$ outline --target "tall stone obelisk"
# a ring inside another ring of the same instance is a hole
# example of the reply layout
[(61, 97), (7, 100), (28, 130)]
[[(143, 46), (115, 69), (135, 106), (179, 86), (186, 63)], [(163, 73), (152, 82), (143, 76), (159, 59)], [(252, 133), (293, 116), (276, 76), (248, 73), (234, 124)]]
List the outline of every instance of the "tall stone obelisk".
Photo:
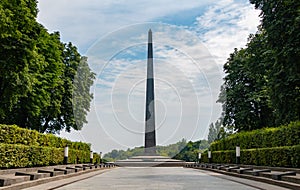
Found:
[(151, 28), (148, 33), (148, 50), (147, 67), (146, 98), (145, 122), (145, 155), (156, 155), (156, 142), (155, 123), (155, 112), (154, 91), (154, 85), (153, 64), (153, 50), (152, 37), (152, 33)]

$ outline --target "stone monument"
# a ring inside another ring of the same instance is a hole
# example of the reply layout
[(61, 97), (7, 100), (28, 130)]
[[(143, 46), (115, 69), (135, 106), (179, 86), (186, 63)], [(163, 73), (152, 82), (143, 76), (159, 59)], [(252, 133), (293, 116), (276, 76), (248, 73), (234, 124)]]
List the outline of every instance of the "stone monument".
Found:
[(135, 156), (125, 160), (119, 160), (115, 162), (116, 165), (126, 167), (158, 167), (156, 166), (163, 167), (177, 167), (182, 166), (186, 163), (183, 161), (169, 158), (169, 157), (157, 155), (156, 148), (156, 141), (155, 118), (154, 86), (153, 61), (153, 50), (152, 37), (152, 33), (151, 28), (148, 32), (148, 46), (147, 69), (146, 93), (145, 123), (145, 139), (144, 154), (140, 156)]
[(148, 48), (147, 67), (147, 71), (146, 92), (146, 97), (145, 118), (145, 147), (144, 145), (145, 152), (144, 150), (145, 155), (156, 155), (156, 143), (155, 122), (155, 111), (154, 90), (154, 85), (153, 64), (153, 50), (152, 37), (152, 33), (151, 28), (148, 32)]

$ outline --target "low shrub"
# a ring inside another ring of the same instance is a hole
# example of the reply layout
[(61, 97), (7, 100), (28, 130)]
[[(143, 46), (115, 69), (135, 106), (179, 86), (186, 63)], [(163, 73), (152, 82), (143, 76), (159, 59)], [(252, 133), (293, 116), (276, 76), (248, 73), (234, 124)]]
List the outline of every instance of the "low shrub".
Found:
[(265, 148), (275, 147), (300, 145), (300, 121), (297, 122), (293, 122), (288, 125), (275, 128), (267, 128), (246, 132), (242, 132), (234, 134), (224, 139), (216, 141), (211, 144), (210, 148), (212, 151), (231, 150), (235, 150), (236, 145), (240, 145), (241, 149)]
[(31, 146), (42, 146), (59, 148), (63, 148), (67, 145), (72, 149), (80, 150), (85, 151), (90, 151), (90, 144), (81, 142), (73, 142), (56, 136), (52, 134), (43, 134), (38, 132), (34, 130), (32, 130), (21, 128), (15, 125), (6, 125), (0, 124), (0, 143), (9, 144), (15, 144)]
[[(0, 143), (0, 168), (11, 168), (28, 167), (43, 166), (56, 165), (63, 164), (64, 156), (64, 148), (47, 147), (37, 146), (31, 146), (15, 144), (6, 144)], [(86, 163), (90, 162), (90, 151), (85, 151), (79, 150), (69, 149), (68, 163), (73, 164), (77, 163), (78, 160), (80, 164), (81, 163)]]
[[(241, 164), (250, 165), (266, 166), (281, 167), (291, 167), (300, 168), (300, 145), (296, 145), (294, 146), (289, 146), (275, 147), (267, 148), (245, 149), (241, 149), (241, 153), (240, 158)], [(236, 163), (236, 159), (235, 150), (226, 150), (222, 151), (212, 151), (212, 163), (225, 163), (232, 164)], [(208, 157), (207, 152), (202, 154), (201, 162), (208, 162)]]

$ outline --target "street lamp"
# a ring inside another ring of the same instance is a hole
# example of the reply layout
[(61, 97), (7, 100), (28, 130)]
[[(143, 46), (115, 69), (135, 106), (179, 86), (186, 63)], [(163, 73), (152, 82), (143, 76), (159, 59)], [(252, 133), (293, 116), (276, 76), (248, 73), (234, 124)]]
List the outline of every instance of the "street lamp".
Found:
[(238, 146), (240, 145), (236, 146), (236, 164), (240, 164), (240, 146)]
[(201, 161), (201, 151), (200, 153), (199, 151), (198, 156), (199, 164)]
[(92, 165), (93, 161), (93, 151), (90, 151), (90, 162)]
[(201, 140), (199, 146), (198, 159), (198, 163), (202, 162), (201, 161), (201, 149), (200, 144), (201, 146)]
[(208, 152), (208, 157), (209, 163), (212, 163), (211, 155), (211, 151), (209, 149)]
[(66, 145), (64, 149), (64, 160), (63, 162), (66, 166), (68, 163), (68, 145)]
[(99, 155), (100, 157), (100, 165), (102, 162), (102, 153), (101, 151)]

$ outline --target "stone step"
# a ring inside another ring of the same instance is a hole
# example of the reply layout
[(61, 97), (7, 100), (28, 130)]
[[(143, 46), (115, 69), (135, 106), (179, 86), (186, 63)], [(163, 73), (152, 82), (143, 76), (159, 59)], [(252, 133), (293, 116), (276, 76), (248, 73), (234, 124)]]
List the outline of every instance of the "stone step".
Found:
[(76, 165), (83, 165), (81, 164), (70, 164), (68, 165), (63, 165), (47, 166), (37, 167), (27, 168), (23, 168), (7, 169), (0, 169), (0, 175), (16, 174), (14, 173), (16, 172), (37, 172), (39, 170), (53, 170), (55, 168), (62, 168), (64, 169), (66, 167), (74, 167)]
[(225, 169), (231, 167), (228, 165), (220, 165), (222, 166), (217, 166), (217, 169), (220, 170), (227, 170)]
[(16, 171), (15, 176), (30, 176), (30, 180), (35, 180), (47, 177), (50, 177), (50, 173), (43, 173), (27, 172), (17, 172)]
[(260, 176), (270, 178), (276, 180), (281, 180), (281, 177), (284, 176), (296, 176), (296, 172), (294, 171), (289, 171), (285, 172), (262, 172), (258, 175)]
[[(79, 172), (85, 169), (95, 168), (95, 165), (87, 164), (74, 164), (72, 165), (63, 165), (51, 166), (43, 167), (29, 168), (7, 169), (0, 170), (0, 187), (2, 187), (16, 184), (32, 180), (35, 180), (43, 178), (50, 177), (67, 174), (72, 173)], [(114, 164), (102, 164), (96, 167), (104, 167), (104, 165), (107, 169), (109, 166), (114, 168)]]
[(84, 168), (94, 169), (96, 167), (93, 165), (83, 165)]
[(76, 167), (78, 168), (74, 167), (66, 167), (66, 169), (71, 169), (75, 171), (75, 172), (79, 172), (83, 170), (83, 168), (80, 168)]
[(271, 172), (271, 170), (269, 169), (263, 169), (259, 170), (250, 170), (244, 171), (244, 175), (245, 174), (256, 176), (260, 176), (258, 175), (262, 172)]
[(212, 169), (216, 169), (220, 166), (223, 166), (220, 164), (213, 164), (212, 167)]
[(241, 167), (237, 166), (232, 166), (234, 167), (229, 167), (225, 169), (227, 172), (230, 172), (234, 169), (239, 169)]
[(281, 180), (294, 183), (299, 184), (300, 184), (300, 174), (297, 173), (295, 176), (291, 176), (287, 175), (288, 176), (283, 176), (282, 175)]
[(232, 173), (233, 172), (237, 173), (242, 174), (246, 171), (250, 171), (254, 169), (251, 168), (241, 168), (237, 169), (232, 169)]
[(231, 166), (225, 166), (217, 168), (220, 170), (227, 171), (227, 169)]
[(74, 173), (76, 172), (72, 169), (68, 169), (58, 168), (54, 168), (54, 171), (63, 171), (65, 175), (66, 174)]
[(41, 173), (49, 173), (50, 175), (50, 177), (61, 175), (65, 174), (64, 173), (64, 171), (60, 171), (48, 170), (39, 170), (36, 172)]
[(9, 174), (7, 175), (0, 175), (0, 187), (7, 186), (14, 184), (23, 182), (28, 181), (30, 181), (30, 176), (15, 176), (15, 174)]
[(88, 166), (84, 165), (85, 166), (81, 165), (83, 166), (75, 166), (75, 168), (81, 168), (83, 170), (92, 169)]

